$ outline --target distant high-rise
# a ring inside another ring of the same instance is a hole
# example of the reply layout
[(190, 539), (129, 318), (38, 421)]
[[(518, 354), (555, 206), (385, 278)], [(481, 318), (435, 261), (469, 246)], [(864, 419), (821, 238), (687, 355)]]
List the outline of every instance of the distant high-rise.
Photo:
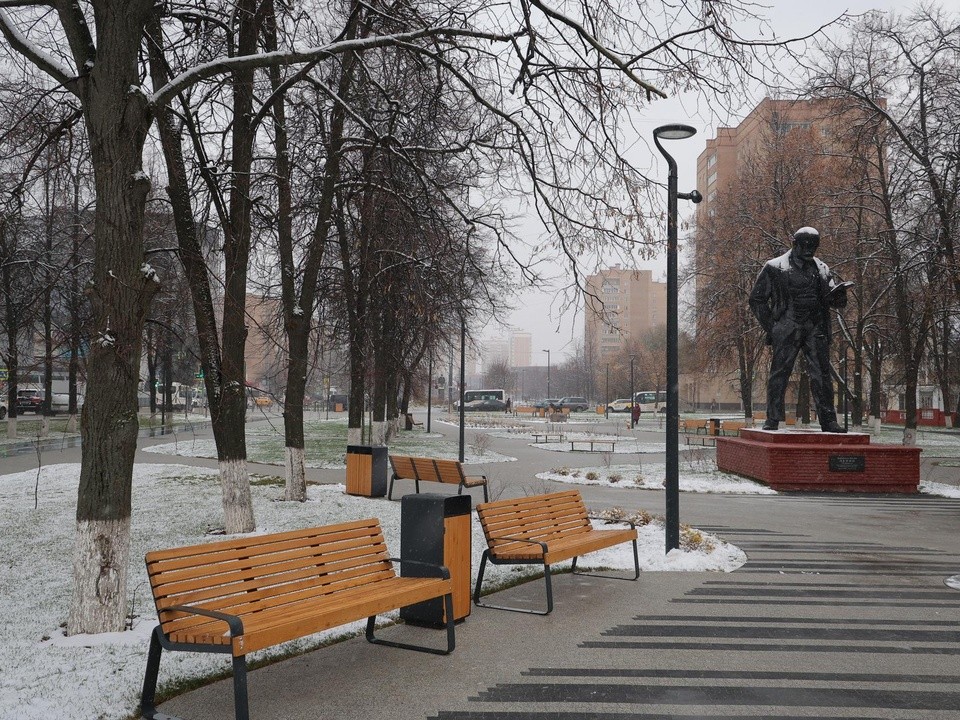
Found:
[(509, 343), (509, 365), (514, 368), (519, 367), (526, 367), (531, 365), (532, 347), (532, 337), (530, 333), (526, 332), (516, 332), (510, 334)]
[(652, 280), (652, 271), (627, 269), (616, 265), (586, 278), (585, 346), (597, 354), (597, 359), (614, 355), (624, 350), (629, 339), (639, 337), (642, 333), (666, 323), (666, 284)]

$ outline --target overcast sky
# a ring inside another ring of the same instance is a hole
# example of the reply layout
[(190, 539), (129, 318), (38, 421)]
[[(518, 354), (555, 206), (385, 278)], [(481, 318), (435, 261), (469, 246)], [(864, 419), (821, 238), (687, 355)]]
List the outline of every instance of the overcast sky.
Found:
[[(583, 336), (583, 312), (562, 311), (556, 289), (544, 288), (524, 291), (516, 303), (517, 309), (510, 315), (509, 322), (516, 330), (530, 332), (533, 340), (532, 365), (545, 365), (547, 356), (542, 350), (551, 349), (551, 362), (557, 363), (581, 341)], [(708, 117), (701, 116), (692, 108), (675, 99), (656, 102), (641, 110), (638, 128), (649, 133), (657, 126), (672, 122), (682, 122), (696, 126), (699, 134), (687, 140), (671, 142), (668, 149), (678, 162), (678, 185), (681, 192), (694, 188), (696, 171), (696, 158), (704, 149), (707, 140), (715, 135), (717, 124), (734, 126), (763, 98), (760, 94), (744, 104), (740, 115), (727, 122), (718, 122)], [(836, 2), (831, 0), (772, 1), (765, 13), (778, 37), (799, 37), (811, 32), (845, 12), (856, 14), (876, 9), (907, 11), (916, 4), (902, 0), (853, 0)], [(641, 267), (652, 269), (655, 278), (665, 282), (665, 259), (661, 257), (656, 260), (643, 263)], [(651, 158), (652, 176), (666, 178), (667, 170), (663, 159), (654, 151)], [(490, 326), (481, 333), (483, 337), (497, 336), (501, 331), (498, 327)], [(680, 201), (680, 216), (692, 215), (692, 205)], [(951, 4), (946, 0), (944, 6)]]

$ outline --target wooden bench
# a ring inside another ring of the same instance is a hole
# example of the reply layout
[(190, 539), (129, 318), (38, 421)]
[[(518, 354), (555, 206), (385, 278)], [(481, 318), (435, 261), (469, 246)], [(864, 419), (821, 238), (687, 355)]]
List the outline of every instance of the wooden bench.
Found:
[(564, 438), (563, 433), (531, 433), (535, 444), (543, 443), (558, 442), (563, 442)]
[[(544, 615), (552, 612), (553, 604), (550, 565), (572, 559), (572, 572), (576, 573), (576, 563), (579, 556), (632, 540), (636, 574), (631, 580), (638, 580), (640, 572), (637, 547), (637, 532), (633, 523), (626, 529), (597, 530), (593, 527), (579, 491), (575, 489), (561, 492), (479, 504), (477, 512), (488, 546), (483, 552), (474, 593), (474, 603), (478, 606)], [(543, 564), (546, 586), (546, 611), (482, 604), (480, 597), (485, 566), (488, 561), (495, 565), (508, 564)]]
[(616, 441), (612, 440), (605, 440), (590, 439), (586, 440), (570, 440), (570, 447), (571, 451), (576, 450), (576, 445), (579, 444), (584, 445), (589, 443), (589, 450), (582, 450), (586, 452), (599, 452), (602, 450), (596, 450), (595, 445), (609, 446), (609, 452), (614, 452)]
[[(232, 654), (236, 720), (249, 720), (246, 655), (251, 652), (366, 618), (366, 639), (372, 643), (448, 655), (455, 648), (452, 584), (447, 567), (402, 561), (403, 576), (398, 576), (387, 550), (378, 518), (151, 552), (146, 555), (146, 564), (160, 623), (152, 634), (141, 700), (143, 718), (166, 718), (155, 708), (155, 694), (162, 649)], [(435, 598), (444, 598), (448, 647), (444, 650), (383, 640), (374, 636), (376, 615)]]
[(686, 433), (692, 432), (696, 434), (710, 434), (710, 421), (703, 419), (686, 419), (681, 421), (681, 430)]
[(389, 455), (390, 461), (393, 470), (388, 490), (387, 498), (392, 500), (392, 492), (395, 480), (402, 479), (413, 480), (415, 484), (415, 492), (419, 494), (420, 490), (420, 482), (436, 482), (458, 485), (458, 494), (462, 494), (464, 488), (483, 487), (484, 501), (488, 501), (487, 479), (484, 475), (468, 476), (464, 473), (463, 467), (459, 461), (394, 455)]
[(720, 432), (723, 435), (727, 435), (738, 436), (741, 429), (748, 427), (752, 427), (752, 422), (745, 420), (725, 420), (727, 419), (721, 421)]

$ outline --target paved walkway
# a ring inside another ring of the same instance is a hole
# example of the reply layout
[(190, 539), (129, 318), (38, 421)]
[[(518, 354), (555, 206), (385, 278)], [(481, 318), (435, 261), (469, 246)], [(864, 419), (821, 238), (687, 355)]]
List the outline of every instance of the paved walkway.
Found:
[[(750, 561), (735, 573), (644, 573), (637, 583), (562, 574), (555, 579), (555, 611), (547, 618), (478, 608), (457, 628), (458, 649), (447, 658), (369, 645), (358, 637), (250, 673), (251, 712), (254, 720), (404, 720), (562, 720), (807, 718), (955, 720), (960, 716), (960, 592), (945, 587), (943, 579), (960, 572), (960, 501), (925, 496), (905, 497), (815, 495), (737, 496), (682, 494), (681, 521), (715, 533), (745, 549)], [(520, 457), (522, 462), (487, 465), (509, 493), (521, 494), (535, 472), (560, 464), (597, 464), (597, 457), (561, 456), (527, 447), (523, 441), (496, 441), (496, 450)], [(230, 681), (192, 691), (163, 704), (161, 711), (188, 718), (215, 720), (233, 718)], [(662, 513), (663, 493), (582, 487), (590, 505), (635, 505)], [(500, 599), (514, 603), (542, 603), (542, 582), (533, 582), (502, 592)], [(387, 638), (434, 631), (399, 626), (381, 631)]]

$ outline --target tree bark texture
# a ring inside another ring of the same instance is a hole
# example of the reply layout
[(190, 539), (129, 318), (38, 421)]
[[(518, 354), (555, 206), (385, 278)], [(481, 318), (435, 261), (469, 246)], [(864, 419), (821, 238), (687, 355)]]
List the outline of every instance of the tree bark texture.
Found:
[(124, 627), (133, 463), (138, 431), (137, 403), (142, 335), (148, 308), (159, 287), (157, 278), (144, 267), (143, 229), (145, 202), (150, 184), (141, 167), (143, 146), (151, 120), (144, 94), (139, 89), (138, 58), (143, 28), (152, 3), (142, 0), (98, 3), (97, 51), (82, 42), (86, 29), (65, 5), (59, 9), (82, 73), (77, 81), (90, 143), (97, 201), (94, 219), (95, 246), (92, 282), (87, 290), (93, 313), (87, 373), (87, 394), (97, 402), (85, 402), (81, 417), (82, 457), (76, 517), (77, 532), (74, 556), (74, 588), (67, 634), (119, 631)]

